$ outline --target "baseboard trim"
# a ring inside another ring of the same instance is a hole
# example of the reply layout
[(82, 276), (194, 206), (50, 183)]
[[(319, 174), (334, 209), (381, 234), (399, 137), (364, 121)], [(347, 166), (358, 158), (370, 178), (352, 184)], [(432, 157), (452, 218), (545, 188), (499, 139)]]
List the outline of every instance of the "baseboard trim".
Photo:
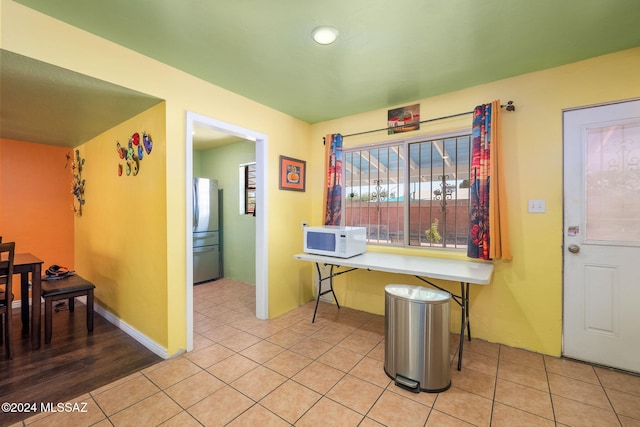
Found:
[(155, 354), (164, 359), (168, 359), (175, 356), (168, 354), (167, 349), (163, 347), (112, 313), (97, 304), (94, 304), (94, 311), (116, 326)]
[[(167, 349), (163, 347), (121, 319), (98, 304), (94, 302), (94, 311), (124, 332), (156, 355), (164, 359), (172, 358), (180, 355), (184, 353), (184, 351), (180, 350), (175, 354), (169, 355)], [(21, 301), (14, 300), (12, 304), (12, 308), (21, 308)], [(76, 298), (81, 302), (86, 305), (86, 296)], [(31, 304), (31, 297), (28, 302)]]

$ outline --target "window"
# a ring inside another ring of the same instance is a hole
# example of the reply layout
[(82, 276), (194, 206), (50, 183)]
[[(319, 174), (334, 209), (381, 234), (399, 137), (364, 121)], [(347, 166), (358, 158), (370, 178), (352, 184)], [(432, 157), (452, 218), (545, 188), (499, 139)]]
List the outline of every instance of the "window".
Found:
[(240, 165), (240, 214), (252, 215), (255, 216), (256, 202), (256, 163), (254, 162)]
[(405, 141), (344, 149), (345, 192), (346, 198), (344, 217), (346, 225), (367, 227), (368, 243), (395, 246), (465, 249), (467, 244), (469, 204), (469, 166), (471, 142), (471, 134), (465, 133), (430, 138), (426, 137)]

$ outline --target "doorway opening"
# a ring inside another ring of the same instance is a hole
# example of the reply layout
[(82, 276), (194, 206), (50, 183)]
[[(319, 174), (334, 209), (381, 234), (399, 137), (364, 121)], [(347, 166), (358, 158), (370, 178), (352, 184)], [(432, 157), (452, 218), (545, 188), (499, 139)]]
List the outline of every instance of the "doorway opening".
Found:
[(268, 240), (267, 217), (267, 162), (266, 158), (268, 138), (265, 134), (188, 111), (186, 117), (186, 214), (186, 299), (187, 351), (191, 351), (193, 347), (193, 285), (193, 277), (192, 202), (193, 160), (193, 138), (194, 126), (202, 127), (226, 134), (255, 142), (256, 158), (256, 205), (260, 207), (256, 219), (256, 318), (263, 319), (268, 319), (268, 257), (267, 244)]

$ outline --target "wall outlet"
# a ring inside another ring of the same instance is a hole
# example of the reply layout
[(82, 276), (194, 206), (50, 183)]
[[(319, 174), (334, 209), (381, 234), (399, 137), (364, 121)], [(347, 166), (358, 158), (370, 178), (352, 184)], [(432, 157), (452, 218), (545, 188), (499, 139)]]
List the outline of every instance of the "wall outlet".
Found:
[(545, 200), (528, 200), (528, 212), (531, 213), (545, 213), (546, 211), (546, 204)]

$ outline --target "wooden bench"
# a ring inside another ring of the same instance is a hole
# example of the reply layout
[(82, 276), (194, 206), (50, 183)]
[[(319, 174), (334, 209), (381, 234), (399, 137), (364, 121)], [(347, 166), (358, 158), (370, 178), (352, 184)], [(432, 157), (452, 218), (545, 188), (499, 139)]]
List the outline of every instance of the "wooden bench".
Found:
[(52, 333), (52, 320), (53, 302), (64, 299), (68, 300), (69, 311), (73, 313), (75, 297), (86, 296), (87, 328), (89, 334), (93, 334), (94, 318), (94, 293), (95, 285), (80, 276), (76, 274), (62, 279), (54, 280), (43, 280), (41, 286), (41, 295), (44, 299), (45, 303), (45, 344), (50, 344)]

